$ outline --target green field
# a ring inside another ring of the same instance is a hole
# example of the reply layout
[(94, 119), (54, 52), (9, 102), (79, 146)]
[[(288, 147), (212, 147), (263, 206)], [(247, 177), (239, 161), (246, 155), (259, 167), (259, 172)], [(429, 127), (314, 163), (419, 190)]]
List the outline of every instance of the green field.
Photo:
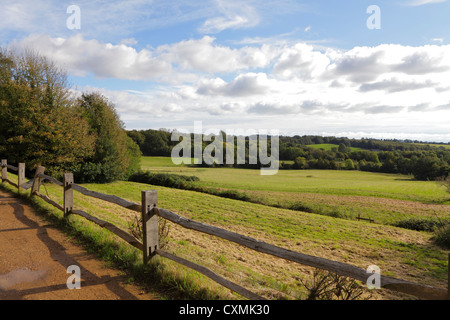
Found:
[(414, 145), (418, 145), (434, 147), (436, 148), (443, 147), (446, 149), (450, 149), (450, 144), (435, 144), (419, 143), (414, 143)]
[[(332, 148), (338, 148), (339, 146), (340, 145), (332, 144), (313, 144), (309, 145), (305, 145), (308, 147), (315, 149), (322, 149), (328, 151), (332, 150)], [(353, 147), (348, 148), (352, 151), (357, 151), (364, 150), (364, 149)]]
[(307, 211), (355, 220), (357, 216), (374, 219), (377, 223), (386, 224), (394, 224), (409, 218), (449, 219), (450, 215), (450, 197), (443, 187), (432, 181), (417, 181), (408, 176), (402, 175), (341, 170), (280, 170), (276, 175), (268, 176), (261, 176), (259, 170), (228, 168), (204, 168), (188, 166), (175, 166), (170, 158), (156, 157), (143, 157), (142, 170), (196, 176), (201, 180), (194, 184), (217, 189), (230, 189), (247, 195), (253, 202), (283, 208), (296, 208), (301, 211)]
[[(432, 233), (409, 230), (389, 225), (389, 219), (399, 219), (412, 216), (449, 217), (449, 205), (439, 204), (449, 197), (436, 183), (415, 181), (406, 176), (370, 173), (354, 171), (302, 170), (279, 171), (275, 176), (261, 176), (258, 170), (223, 168), (203, 168), (172, 165), (170, 158), (143, 157), (142, 169), (198, 176), (201, 184), (216, 188), (226, 188), (248, 193), (253, 197), (262, 199), (261, 204), (224, 198), (199, 192), (176, 189), (139, 183), (122, 181), (106, 184), (84, 184), (89, 189), (118, 196), (136, 202), (140, 202), (141, 190), (158, 190), (158, 206), (193, 220), (217, 226), (295, 251), (311, 255), (348, 263), (365, 268), (371, 265), (379, 265), (383, 274), (411, 281), (445, 288), (447, 281), (447, 251), (436, 246), (432, 241)], [(169, 239), (165, 250), (205, 266), (256, 293), (270, 299), (305, 299), (305, 289), (300, 283), (311, 279), (313, 269), (252, 251), (222, 240), (170, 224)], [(163, 272), (165, 282), (184, 293), (186, 297), (198, 297), (199, 292), (208, 292), (208, 298), (232, 299), (240, 298), (193, 271), (161, 258), (154, 258), (158, 263), (157, 270)], [(112, 222), (126, 230), (135, 214), (120, 207), (75, 193), (75, 208), (84, 210), (102, 219)], [(372, 213), (377, 223), (370, 223), (349, 218), (341, 219), (325, 215), (273, 207), (276, 202), (286, 203), (299, 201), (324, 208), (339, 208), (349, 214), (358, 209), (360, 214)], [(45, 191), (57, 202), (62, 203), (62, 188), (52, 184), (46, 184)], [(126, 247), (111, 254), (116, 259), (128, 261), (116, 252), (123, 251), (125, 256), (139, 257), (134, 248)], [(406, 297), (387, 291), (372, 292), (373, 298), (396, 299)], [(70, 217), (74, 224), (93, 225), (77, 217)], [(104, 232), (96, 241), (103, 242), (114, 237)]]
[(442, 203), (448, 201), (449, 197), (444, 188), (434, 182), (426, 181), (415, 181), (412, 177), (403, 175), (340, 170), (280, 170), (277, 174), (269, 176), (261, 176), (260, 170), (229, 168), (209, 168), (186, 166), (178, 166), (173, 164), (170, 158), (158, 157), (143, 157), (142, 164), (142, 169), (158, 172), (166, 172), (185, 175), (193, 175), (199, 177), (202, 185), (213, 187), (242, 190), (302, 193), (316, 193), (332, 195), (347, 195), (381, 197), (403, 200), (410, 200), (434, 203)]

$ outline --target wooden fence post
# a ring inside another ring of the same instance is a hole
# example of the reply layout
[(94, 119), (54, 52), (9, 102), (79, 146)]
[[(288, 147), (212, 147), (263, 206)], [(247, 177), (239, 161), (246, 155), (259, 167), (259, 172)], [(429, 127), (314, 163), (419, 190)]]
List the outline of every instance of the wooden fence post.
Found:
[(63, 194), (64, 200), (63, 204), (64, 208), (64, 217), (66, 217), (72, 212), (73, 208), (73, 185), (74, 181), (73, 177), (73, 173), (64, 173), (63, 180), (64, 196)]
[(1, 162), (1, 174), (2, 182), (6, 181), (7, 179), (7, 161), (6, 159), (2, 159)]
[(25, 163), (19, 163), (18, 166), (18, 191), (19, 191), (23, 190), (22, 184), (24, 184), (25, 180)]
[(143, 260), (145, 265), (150, 258), (154, 255), (156, 250), (159, 249), (159, 235), (158, 216), (154, 212), (153, 208), (157, 206), (157, 190), (150, 190), (141, 192), (142, 204), (142, 221), (143, 243)]
[(37, 192), (39, 192), (40, 185), (42, 180), (42, 178), (37, 175), (39, 175), (44, 173), (45, 169), (46, 168), (42, 166), (38, 166), (36, 169), (36, 170), (32, 187), (31, 194), (32, 195), (33, 195)]

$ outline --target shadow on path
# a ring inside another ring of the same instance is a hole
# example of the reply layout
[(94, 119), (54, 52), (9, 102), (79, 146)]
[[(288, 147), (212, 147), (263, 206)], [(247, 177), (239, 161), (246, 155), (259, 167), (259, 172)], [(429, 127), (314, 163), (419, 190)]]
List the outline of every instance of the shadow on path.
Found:
[[(81, 299), (113, 299), (136, 300), (144, 299), (137, 288), (132, 292), (122, 284), (124, 279), (115, 269), (115, 275), (105, 274), (107, 269), (101, 261), (97, 261), (94, 269), (92, 264), (93, 256), (64, 239), (63, 242), (52, 237), (61, 238), (60, 231), (48, 224), (40, 224), (31, 218), (37, 217), (29, 206), (23, 204), (17, 199), (0, 192), (0, 235), (9, 233), (7, 239), (23, 239), (25, 232), (27, 236), (27, 241), (40, 241), (45, 247), (40, 246), (42, 251), (49, 251), (41, 257), (42, 261), (48, 260), (63, 276), (58, 278), (57, 283), (50, 281), (49, 277), (45, 280), (46, 286), (32, 288), (14, 289), (2, 288), (2, 278), (4, 285), (8, 280), (13, 286), (15, 281), (20, 282), (31, 281), (35, 278), (41, 280), (46, 277), (37, 271), (26, 270), (26, 268), (12, 271), (5, 275), (0, 275), (0, 299), (24, 299), (27, 295), (47, 293), (54, 291), (69, 290), (66, 283), (71, 274), (64, 271), (71, 265), (79, 266), (81, 273), (81, 290), (74, 289), (69, 291), (78, 291), (72, 295)], [(83, 287), (103, 285), (90, 292), (87, 298), (83, 296)], [(2, 252), (2, 246), (0, 243), (0, 255), (4, 261), (0, 261), (0, 267), (8, 262), (8, 252)], [(30, 243), (18, 243), (13, 245), (31, 250)], [(2, 221), (7, 219), (8, 226), (14, 225), (14, 227), (1, 229)], [(14, 217), (10, 216), (10, 210), (6, 207), (12, 207)], [(71, 248), (65, 247), (62, 243), (70, 244)], [(14, 233), (21, 232), (20, 236), (15, 237)], [(68, 250), (77, 252), (69, 255)], [(102, 293), (105, 289), (107, 291), (103, 298)], [(19, 226), (20, 222), (25, 226)], [(49, 296), (43, 295), (44, 299)], [(30, 233), (33, 237), (30, 240)], [(57, 267), (58, 263), (61, 267)]]

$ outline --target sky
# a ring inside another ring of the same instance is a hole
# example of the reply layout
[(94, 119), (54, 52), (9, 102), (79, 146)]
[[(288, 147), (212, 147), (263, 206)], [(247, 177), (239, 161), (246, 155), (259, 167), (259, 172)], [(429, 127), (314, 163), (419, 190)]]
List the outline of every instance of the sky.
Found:
[(283, 0), (209, 0), (205, 1), (139, 0), (124, 1), (60, 0), (0, 0), (0, 46), (18, 49), (32, 49), (51, 59), (67, 72), (73, 93), (100, 92), (113, 103), (126, 129), (174, 129), (192, 131), (195, 122), (201, 121), (203, 129), (229, 130), (277, 130), (283, 135), (317, 135), (355, 138), (402, 139), (450, 142), (450, 0), (311, 0), (305, 1)]

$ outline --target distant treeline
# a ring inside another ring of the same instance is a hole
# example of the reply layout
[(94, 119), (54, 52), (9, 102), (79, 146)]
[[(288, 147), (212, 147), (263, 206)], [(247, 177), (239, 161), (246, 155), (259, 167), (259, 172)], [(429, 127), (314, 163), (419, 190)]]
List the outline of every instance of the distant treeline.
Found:
[[(312, 169), (357, 170), (375, 172), (410, 174), (419, 180), (435, 180), (436, 178), (448, 176), (450, 171), (450, 150), (444, 147), (418, 141), (407, 140), (403, 141), (398, 140), (358, 139), (353, 139), (337, 137), (307, 136), (279, 136), (279, 149), (280, 169)], [(127, 131), (128, 136), (132, 138), (145, 156), (171, 156), (171, 150), (179, 141), (171, 141), (171, 132), (167, 130), (150, 130), (135, 130)], [(327, 150), (309, 146), (319, 144), (333, 144), (337, 146)], [(236, 167), (260, 168), (261, 164), (251, 165), (247, 161), (245, 165), (232, 165)], [(224, 146), (227, 140), (222, 131)], [(246, 148), (246, 156), (248, 156), (248, 138)], [(208, 145), (208, 142), (203, 142), (203, 148)], [(221, 166), (230, 166), (226, 163)]]

